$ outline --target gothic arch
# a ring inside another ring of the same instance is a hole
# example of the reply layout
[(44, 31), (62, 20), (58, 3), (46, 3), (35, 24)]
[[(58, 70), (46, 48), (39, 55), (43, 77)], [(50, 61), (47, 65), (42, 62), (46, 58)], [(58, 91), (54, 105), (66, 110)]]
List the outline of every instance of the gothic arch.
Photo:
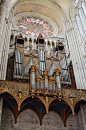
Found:
[(69, 114), (72, 110), (68, 103), (63, 100), (63, 99), (60, 101), (57, 99), (53, 100), (49, 105), (49, 111), (53, 111), (52, 110), (59, 114), (62, 119), (62, 120), (64, 124), (65, 127), (66, 125), (66, 119)]
[(18, 105), (18, 99), (12, 92), (7, 90), (8, 91), (2, 91), (0, 92), (0, 96), (6, 93), (7, 93), (13, 97), (17, 103)]
[(10, 109), (13, 114), (15, 119), (15, 123), (16, 123), (16, 119), (18, 111), (18, 103), (13, 95), (8, 92), (4, 92), (0, 94), (0, 97), (3, 97), (3, 106)]
[(40, 122), (40, 126), (42, 123), (42, 118), (44, 114), (46, 111), (46, 106), (44, 104), (38, 97), (34, 96), (34, 98), (26, 96), (28, 97), (21, 102), (20, 112), (19, 113), (24, 110), (28, 108), (34, 110), (32, 111), (36, 111), (34, 112), (38, 115)]
[(86, 106), (86, 99), (81, 99), (77, 101), (76, 101), (74, 105), (75, 112), (78, 113), (80, 108), (80, 104), (81, 105), (85, 104)]

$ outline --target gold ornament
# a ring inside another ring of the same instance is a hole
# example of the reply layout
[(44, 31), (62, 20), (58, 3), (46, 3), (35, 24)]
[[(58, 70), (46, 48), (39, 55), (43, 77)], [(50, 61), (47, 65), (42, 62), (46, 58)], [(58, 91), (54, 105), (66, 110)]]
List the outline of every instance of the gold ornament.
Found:
[(35, 72), (35, 66), (33, 65), (31, 65), (30, 72), (32, 72), (30, 73)]

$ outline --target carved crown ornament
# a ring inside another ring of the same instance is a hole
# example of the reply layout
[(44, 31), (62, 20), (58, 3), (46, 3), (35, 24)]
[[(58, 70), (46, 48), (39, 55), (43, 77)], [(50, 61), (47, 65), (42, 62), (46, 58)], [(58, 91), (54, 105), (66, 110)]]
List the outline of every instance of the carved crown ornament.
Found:
[(61, 71), (57, 68), (54, 70), (56, 74), (56, 76), (60, 76), (61, 75)]
[(31, 65), (30, 71), (31, 73), (36, 71), (35, 66), (36, 65)]

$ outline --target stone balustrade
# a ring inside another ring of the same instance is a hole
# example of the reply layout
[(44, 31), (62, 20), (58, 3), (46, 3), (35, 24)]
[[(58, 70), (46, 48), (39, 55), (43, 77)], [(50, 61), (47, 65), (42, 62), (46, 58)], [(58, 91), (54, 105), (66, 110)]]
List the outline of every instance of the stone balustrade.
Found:
[[(36, 44), (37, 36), (30, 36), (21, 32), (16, 30), (12, 30), (11, 33), (13, 36), (13, 38), (10, 43), (10, 47), (12, 47), (13, 44), (14, 46), (15, 41), (15, 37), (21, 35), (24, 39), (25, 37), (25, 44), (24, 42), (25, 49), (27, 49), (28, 51), (30, 45), (32, 48), (32, 49), (36, 49)], [(45, 38), (45, 47), (47, 51), (48, 49), (48, 54), (51, 50), (52, 49), (55, 47), (56, 47), (56, 42), (61, 41), (63, 43), (64, 42), (64, 38), (54, 37), (48, 37), (50, 38)]]

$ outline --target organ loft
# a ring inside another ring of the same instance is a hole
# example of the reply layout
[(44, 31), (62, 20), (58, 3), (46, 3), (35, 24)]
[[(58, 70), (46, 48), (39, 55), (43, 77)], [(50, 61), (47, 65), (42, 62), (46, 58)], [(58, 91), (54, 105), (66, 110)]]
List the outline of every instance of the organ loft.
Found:
[[(81, 90), (76, 90), (76, 86), (73, 71), (72, 65), (71, 62), (69, 66), (67, 65), (65, 49), (61, 39), (57, 40), (56, 44), (57, 45), (50, 49), (50, 51), (48, 55), (48, 50), (46, 49), (46, 45), (44, 37), (40, 34), (39, 34), (37, 38), (35, 48), (32, 46), (25, 47), (25, 38), (23, 38), (21, 34), (15, 38), (14, 51), (14, 52), (9, 55), (7, 70), (7, 72), (6, 81), (0, 81), (1, 86), (0, 89), (0, 95), (5, 98), (4, 99), (5, 101), (4, 106), (6, 107), (6, 104), (7, 105), (9, 109), (13, 112), (15, 120), (15, 123), (17, 123), (17, 119), (19, 114), (24, 110), (28, 108), (29, 108), (35, 111), (39, 118), (40, 124), (41, 126), (42, 124), (42, 120), (44, 115), (49, 113), (49, 111), (54, 111), (59, 114), (63, 122), (65, 128), (66, 126), (66, 119), (67, 117), (71, 112), (74, 116), (79, 110), (79, 106), (74, 104), (83, 97), (84, 98), (85, 91)], [(7, 104), (11, 103), (8, 106)], [(30, 102), (27, 101), (29, 100)]]

